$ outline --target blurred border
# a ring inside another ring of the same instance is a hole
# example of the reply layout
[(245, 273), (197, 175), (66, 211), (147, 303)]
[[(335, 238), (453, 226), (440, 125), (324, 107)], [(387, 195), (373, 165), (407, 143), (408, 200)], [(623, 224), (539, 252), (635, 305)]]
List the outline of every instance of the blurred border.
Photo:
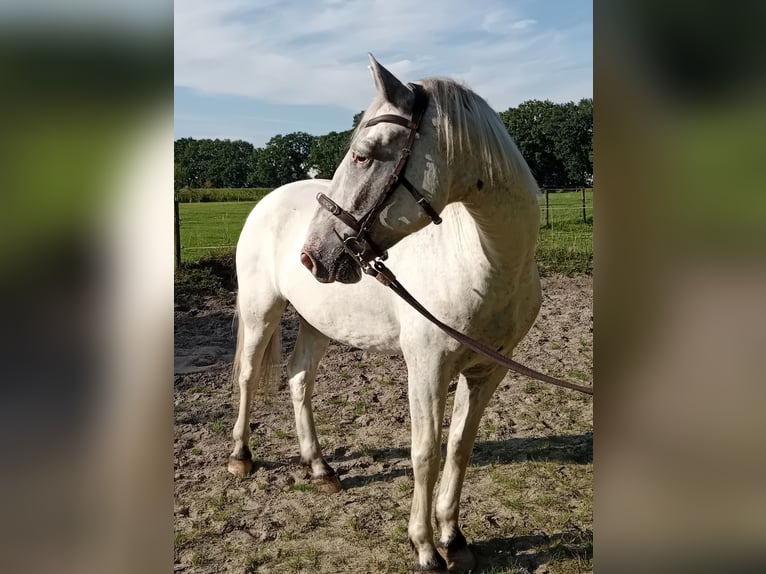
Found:
[(172, 2), (82, 0), (72, 3), (39, 0), (2, 3), (0, 7), (0, 125), (0, 176), (3, 206), (0, 212), (0, 357), (3, 367), (0, 407), (2, 519), (0, 529), (0, 572), (156, 572), (172, 570), (172, 272), (173, 35)]
[(597, 220), (594, 237), (595, 261), (595, 497), (596, 567), (602, 571), (699, 572), (764, 571), (766, 538), (766, 419), (762, 412), (766, 391), (762, 362), (766, 323), (764, 250), (766, 235), (766, 199), (762, 169), (766, 120), (764, 6), (763, 2), (609, 1), (595, 4), (595, 170), (594, 203)]
[[(83, 1), (73, 4), (43, 1), (6, 3), (0, 8), (1, 160), (0, 258), (2, 391), (0, 492), (4, 493), (0, 571), (135, 572), (168, 571), (172, 566), (172, 248), (172, 3)], [(762, 170), (766, 113), (764, 102), (764, 4), (753, 2), (608, 1), (595, 5), (595, 262), (596, 566), (603, 571), (700, 572), (763, 571), (766, 530), (764, 379), (761, 363), (766, 322), (765, 213)]]

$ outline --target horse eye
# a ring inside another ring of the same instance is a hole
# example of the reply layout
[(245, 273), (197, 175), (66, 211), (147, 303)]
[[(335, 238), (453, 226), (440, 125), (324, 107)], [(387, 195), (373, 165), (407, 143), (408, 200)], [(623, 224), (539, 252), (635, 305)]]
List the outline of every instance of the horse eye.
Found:
[(369, 158), (354, 151), (353, 153), (352, 151), (352, 161), (355, 163), (359, 164), (363, 164), (367, 162)]

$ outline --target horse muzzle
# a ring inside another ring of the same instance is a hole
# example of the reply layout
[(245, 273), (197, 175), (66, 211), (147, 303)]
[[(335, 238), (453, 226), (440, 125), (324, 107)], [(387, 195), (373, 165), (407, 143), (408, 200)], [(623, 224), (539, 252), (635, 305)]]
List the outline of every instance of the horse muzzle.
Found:
[(319, 283), (331, 283), (335, 281), (346, 284), (351, 284), (359, 282), (362, 276), (362, 270), (351, 254), (342, 248), (333, 249), (329, 257), (325, 257), (317, 250), (304, 245), (300, 255), (301, 264), (308, 269)]

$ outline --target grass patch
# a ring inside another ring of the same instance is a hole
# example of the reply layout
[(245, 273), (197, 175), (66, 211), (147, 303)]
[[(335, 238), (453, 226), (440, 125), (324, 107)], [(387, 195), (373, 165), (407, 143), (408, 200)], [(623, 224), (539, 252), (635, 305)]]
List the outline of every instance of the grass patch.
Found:
[(206, 551), (202, 550), (198, 550), (200, 551), (195, 551), (191, 554), (190, 559), (190, 563), (194, 566), (199, 566), (203, 565), (208, 562), (209, 558)]
[(240, 202), (196, 203), (183, 203), (179, 205), (182, 254), (182, 262), (189, 262), (196, 261), (210, 255), (223, 255), (233, 253), (245, 220), (256, 203), (255, 201), (244, 201)]
[(222, 510), (226, 503), (226, 496), (224, 492), (218, 495), (211, 497), (208, 501), (209, 506), (215, 510)]
[(502, 504), (506, 507), (517, 512), (521, 512), (526, 510), (527, 506), (518, 494), (514, 496), (502, 497), (501, 500)]
[(287, 560), (287, 564), (293, 572), (315, 571), (317, 565), (319, 560), (319, 552), (316, 548), (310, 547), (302, 549)]
[[(561, 273), (570, 275), (576, 273), (591, 273), (593, 264), (593, 195), (591, 189), (586, 194), (586, 222), (582, 217), (581, 194), (574, 192), (549, 193), (548, 227), (546, 223), (544, 195), (540, 197), (541, 209), (541, 225), (537, 249), (537, 261), (541, 274)], [(251, 190), (203, 190), (211, 197), (230, 198), (234, 196), (242, 199), (222, 201), (211, 200), (180, 204), (182, 259), (184, 263), (193, 262), (211, 256), (231, 256), (246, 218), (254, 206), (265, 194), (258, 191), (251, 192), (252, 200), (246, 200)]]
[(570, 377), (585, 382), (590, 382), (591, 378), (589, 374), (580, 370), (572, 370), (569, 374)]
[(174, 531), (174, 546), (177, 548), (196, 542), (204, 536), (205, 532), (199, 529), (195, 529), (190, 531)]
[(399, 521), (391, 528), (391, 532), (390, 534), (391, 540), (398, 543), (407, 541), (408, 532), (405, 524)]
[(174, 286), (175, 302), (188, 305), (196, 303), (201, 298), (208, 296), (220, 294), (223, 290), (223, 285), (221, 279), (209, 268), (183, 269), (176, 272)]
[(180, 269), (176, 270), (174, 277), (174, 295), (176, 304), (189, 307), (199, 304), (205, 297), (224, 294), (228, 291), (233, 291), (236, 285), (233, 250), (231, 253), (219, 255), (207, 255), (192, 262), (185, 263)]
[(407, 495), (407, 496), (411, 495), (414, 489), (414, 486), (412, 481), (408, 479), (403, 479), (398, 481), (396, 487), (399, 492), (403, 495)]
[(223, 420), (218, 420), (210, 421), (209, 426), (210, 430), (216, 434), (220, 435), (224, 435), (226, 432), (226, 427)]
[(582, 209), (582, 198), (580, 192), (549, 193), (548, 226), (546, 222), (545, 197), (540, 195), (541, 224), (537, 248), (537, 262), (541, 274), (560, 273), (570, 275), (577, 273), (591, 273), (593, 265), (593, 243), (592, 239), (593, 221), (593, 197), (592, 190), (586, 190), (586, 218), (583, 222)]
[(187, 188), (179, 191), (176, 196), (179, 202), (184, 203), (234, 202), (257, 202), (270, 192), (272, 188), (262, 188)]
[(231, 516), (240, 512), (241, 512), (242, 508), (240, 504), (230, 504), (224, 492), (220, 494), (212, 497), (208, 501), (208, 506), (213, 509), (212, 520), (219, 522), (226, 521)]
[(334, 406), (338, 406), (339, 407), (345, 405), (347, 401), (348, 400), (346, 396), (342, 395), (337, 395), (333, 396), (328, 399), (328, 403)]
[(356, 536), (360, 536), (364, 535), (364, 531), (359, 520), (357, 516), (353, 516), (348, 520), (347, 525), (348, 529), (352, 532), (352, 534)]
[(317, 487), (312, 484), (308, 483), (294, 483), (289, 486), (291, 491), (308, 492), (317, 492)]
[(270, 565), (275, 558), (271, 552), (264, 547), (260, 547), (257, 551), (255, 555), (250, 555), (246, 560), (244, 566), (244, 574), (256, 574), (260, 566)]
[(496, 483), (511, 491), (521, 491), (526, 488), (527, 484), (523, 477), (513, 474), (508, 474), (508, 467), (500, 467), (493, 464), (490, 468), (489, 475)]

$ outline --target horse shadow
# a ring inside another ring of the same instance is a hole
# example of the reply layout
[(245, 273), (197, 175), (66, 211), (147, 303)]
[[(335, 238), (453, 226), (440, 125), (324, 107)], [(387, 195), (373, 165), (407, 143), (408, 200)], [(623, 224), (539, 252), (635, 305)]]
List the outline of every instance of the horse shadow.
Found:
[(505, 464), (530, 460), (544, 462), (558, 462), (564, 464), (590, 464), (593, 460), (593, 435), (592, 430), (584, 433), (572, 435), (554, 435), (538, 437), (514, 437), (509, 439), (477, 442), (474, 447), (472, 456), (471, 465), (476, 466), (484, 466), (496, 463)]
[[(495, 464), (507, 464), (527, 461), (556, 462), (563, 464), (590, 464), (593, 459), (593, 432), (574, 435), (556, 435), (540, 437), (515, 437), (503, 440), (482, 441), (475, 444), (470, 465), (474, 467), (480, 467)], [(409, 465), (397, 467), (367, 475), (348, 477), (342, 480), (343, 487), (349, 489), (361, 487), (373, 482), (382, 481), (391, 481), (412, 472)], [(367, 454), (374, 462), (409, 459), (410, 449), (402, 446), (369, 450)], [(345, 454), (331, 458), (329, 462), (341, 463), (358, 459), (357, 454)], [(443, 446), (442, 458), (447, 454)]]
[(477, 542), (470, 545), (478, 563), (472, 574), (487, 574), (507, 569), (520, 574), (529, 574), (535, 572), (542, 565), (569, 559), (591, 560), (593, 555), (593, 535), (592, 530), (573, 529), (548, 535), (543, 533), (536, 534), (494, 538)]
[[(592, 462), (593, 452), (593, 432), (589, 431), (578, 435), (553, 435), (538, 437), (517, 437), (501, 440), (480, 441), (475, 443), (470, 464), (474, 466), (484, 466), (494, 463), (507, 463), (531, 460), (546, 462), (560, 462), (566, 464), (586, 464)], [(410, 458), (410, 447), (390, 447), (369, 450), (366, 454), (376, 461)], [(358, 458), (359, 454), (343, 449), (343, 453), (331, 458), (337, 462), (349, 461)], [(446, 446), (442, 446), (442, 458), (446, 453)]]

